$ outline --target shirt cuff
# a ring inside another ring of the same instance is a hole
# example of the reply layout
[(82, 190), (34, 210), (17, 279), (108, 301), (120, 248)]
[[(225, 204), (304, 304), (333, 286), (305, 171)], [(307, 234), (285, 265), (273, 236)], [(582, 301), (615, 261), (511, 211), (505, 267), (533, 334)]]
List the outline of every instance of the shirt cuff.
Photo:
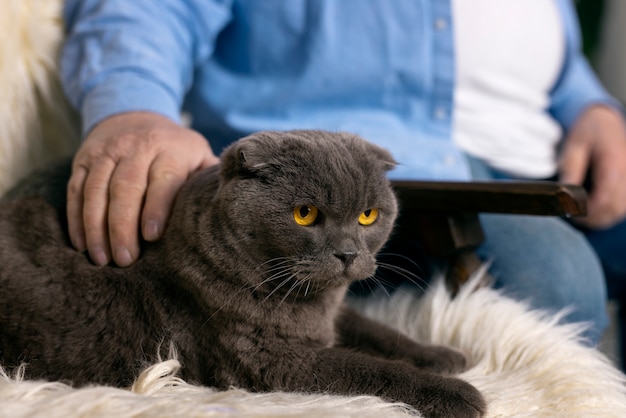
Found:
[(107, 76), (105, 80), (89, 91), (84, 97), (83, 103), (81, 104), (82, 128), (83, 135), (87, 134), (99, 123), (105, 119), (117, 114), (133, 111), (144, 111), (157, 113), (167, 117), (180, 124), (181, 118), (180, 105), (172, 93), (162, 85), (139, 74), (125, 73), (115, 73)]
[(591, 106), (600, 104), (615, 108), (621, 113), (623, 113), (622, 105), (607, 92), (598, 80), (587, 62), (582, 59), (577, 59), (572, 65), (553, 97), (553, 103), (550, 110), (552, 114), (561, 124), (566, 131), (570, 129), (586, 109)]

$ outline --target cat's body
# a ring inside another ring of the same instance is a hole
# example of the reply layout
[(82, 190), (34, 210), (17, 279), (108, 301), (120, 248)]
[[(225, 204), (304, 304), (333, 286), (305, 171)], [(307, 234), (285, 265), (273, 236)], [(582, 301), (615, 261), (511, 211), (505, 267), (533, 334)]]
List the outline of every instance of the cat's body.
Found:
[(394, 165), (388, 153), (352, 135), (305, 131), (262, 133), (239, 141), (224, 152), (221, 167), (211, 168), (190, 179), (178, 196), (164, 239), (146, 246), (138, 262), (129, 268), (98, 267), (70, 247), (64, 226), (62, 181), (47, 178), (37, 190), (45, 197), (22, 197), (0, 203), (0, 364), (10, 367), (26, 361), (29, 376), (72, 381), (76, 384), (95, 382), (122, 386), (130, 384), (141, 368), (174, 347), (183, 366), (182, 378), (226, 389), (230, 385), (256, 390), (328, 391), (343, 394), (371, 394), (417, 406), (426, 416), (478, 417), (485, 411), (481, 395), (466, 382), (436, 373), (462, 370), (465, 360), (461, 354), (441, 347), (423, 347), (341, 305), (349, 283), (374, 275), (376, 264), (374, 257), (390, 233), (397, 211), (395, 199), (384, 173)]

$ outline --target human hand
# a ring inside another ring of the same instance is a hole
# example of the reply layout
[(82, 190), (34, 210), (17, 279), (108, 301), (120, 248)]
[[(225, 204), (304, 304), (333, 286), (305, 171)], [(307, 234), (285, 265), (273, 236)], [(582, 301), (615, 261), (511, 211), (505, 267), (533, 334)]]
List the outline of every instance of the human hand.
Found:
[(584, 111), (573, 126), (565, 141), (560, 162), (561, 182), (582, 185), (589, 170), (591, 177), (592, 187), (589, 193), (587, 216), (580, 219), (580, 223), (591, 228), (601, 229), (611, 227), (626, 216), (626, 126), (623, 118), (617, 110), (603, 105), (595, 105)]
[(113, 116), (98, 124), (86, 138), (74, 158), (67, 193), (67, 211), (70, 240), (78, 251), (87, 250), (93, 262), (98, 265), (105, 265), (112, 259), (119, 266), (124, 267), (133, 263), (140, 254), (139, 232), (147, 242), (157, 240), (163, 233), (176, 195), (190, 174), (219, 162), (218, 158), (214, 155), (206, 139), (196, 132), (179, 125), (164, 116), (147, 112), (131, 112)]

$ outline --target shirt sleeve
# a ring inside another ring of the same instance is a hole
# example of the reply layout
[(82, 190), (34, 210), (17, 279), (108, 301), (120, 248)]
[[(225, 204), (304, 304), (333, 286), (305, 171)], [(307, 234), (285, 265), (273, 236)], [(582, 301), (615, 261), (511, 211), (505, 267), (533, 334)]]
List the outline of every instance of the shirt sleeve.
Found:
[(153, 111), (179, 122), (183, 98), (193, 82), (194, 70), (212, 54), (215, 40), (218, 34), (230, 19), (231, 0), (131, 0), (70, 0), (65, 2), (64, 15), (66, 30), (66, 39), (61, 58), (61, 77), (68, 98), (82, 116), (83, 132), (87, 133), (99, 122), (112, 115), (129, 111)]
[(567, 38), (567, 49), (565, 61), (560, 77), (551, 93), (551, 101), (549, 112), (563, 127), (566, 131), (570, 129), (580, 115), (588, 106), (596, 104), (604, 104), (622, 110), (620, 103), (609, 94), (601, 84), (582, 52), (580, 42), (580, 32), (576, 15), (571, 2), (567, 0), (561, 0), (560, 5)]

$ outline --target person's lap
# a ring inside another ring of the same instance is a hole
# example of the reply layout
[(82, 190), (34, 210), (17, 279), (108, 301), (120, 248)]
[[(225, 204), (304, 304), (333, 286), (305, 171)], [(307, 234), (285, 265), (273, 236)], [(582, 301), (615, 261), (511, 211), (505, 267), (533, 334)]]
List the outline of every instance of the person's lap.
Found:
[(592, 230), (581, 229), (585, 236), (600, 258), (606, 278), (609, 298), (621, 300), (626, 299), (626, 221), (622, 221), (613, 227), (605, 230)]
[[(558, 217), (482, 214), (481, 221), (487, 238), (478, 251), (480, 257), (492, 261), (490, 272), (496, 280), (494, 286), (515, 298), (527, 300), (533, 307), (553, 311), (567, 308), (573, 311), (564, 320), (571, 322), (588, 322), (590, 327), (586, 335), (592, 345), (596, 345), (608, 324), (606, 304), (607, 300), (607, 286), (600, 258), (587, 238), (570, 223)], [(469, 157), (472, 173), (476, 179), (510, 179), (508, 175), (489, 169), (482, 161)], [(626, 240), (626, 227), (624, 236)]]
[(606, 308), (607, 295), (602, 268), (597, 256), (583, 235), (566, 222), (558, 218), (509, 215), (483, 214), (480, 219), (487, 238), (477, 252), (482, 259), (491, 261), (490, 273), (495, 279), (494, 287), (502, 289), (504, 293), (518, 300), (526, 300), (532, 307), (554, 311), (568, 308), (573, 311), (564, 319), (569, 322), (589, 322), (590, 326), (586, 335), (591, 345), (597, 344), (608, 323)]
[(626, 370), (626, 221), (624, 221), (609, 229), (598, 231), (583, 230), (587, 239), (596, 251), (601, 261), (605, 274), (609, 299), (613, 299), (617, 301), (618, 307), (618, 312), (617, 323), (619, 331), (620, 351), (620, 356), (623, 370)]

